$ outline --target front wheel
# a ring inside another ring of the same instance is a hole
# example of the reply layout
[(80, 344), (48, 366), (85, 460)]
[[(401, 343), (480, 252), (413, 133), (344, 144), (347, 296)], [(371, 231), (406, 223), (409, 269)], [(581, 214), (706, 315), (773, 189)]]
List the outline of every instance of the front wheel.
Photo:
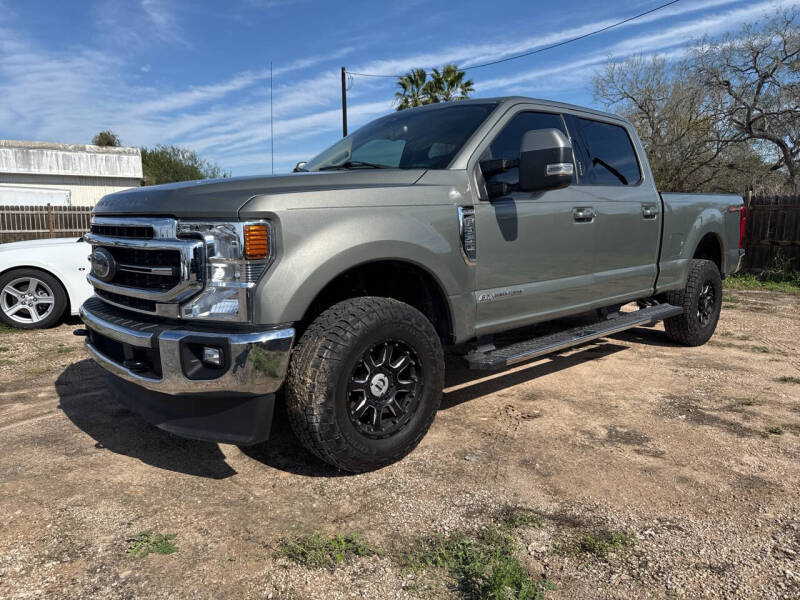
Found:
[(667, 303), (683, 307), (684, 312), (680, 315), (665, 320), (665, 329), (668, 336), (672, 340), (688, 346), (698, 346), (707, 342), (714, 333), (720, 315), (722, 299), (722, 286), (720, 274), (716, 264), (708, 260), (692, 259), (689, 264), (687, 283), (683, 290), (667, 293)]
[(343, 470), (361, 472), (377, 469), (398, 460), (413, 450), (431, 426), (440, 402), (444, 376), (444, 359), (440, 340), (431, 322), (420, 312), (407, 304), (389, 298), (363, 297), (340, 302), (322, 313), (309, 327), (293, 352), (286, 384), (287, 410), (293, 431), (304, 446), (325, 461)]

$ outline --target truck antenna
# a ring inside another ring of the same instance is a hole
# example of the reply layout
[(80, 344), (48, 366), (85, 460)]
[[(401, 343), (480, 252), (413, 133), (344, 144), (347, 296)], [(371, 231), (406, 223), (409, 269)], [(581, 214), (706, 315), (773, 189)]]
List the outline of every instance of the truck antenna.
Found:
[(271, 158), (271, 172), (274, 176), (274, 133), (273, 110), (273, 76), (272, 61), (270, 61), (270, 136)]

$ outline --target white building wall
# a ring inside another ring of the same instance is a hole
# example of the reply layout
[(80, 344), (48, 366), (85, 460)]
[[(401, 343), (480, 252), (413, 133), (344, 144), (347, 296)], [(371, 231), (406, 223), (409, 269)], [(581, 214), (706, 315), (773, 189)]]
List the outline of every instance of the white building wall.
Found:
[(0, 140), (0, 204), (18, 205), (56, 203), (53, 199), (62, 199), (59, 203), (77, 206), (94, 206), (104, 195), (133, 187), (140, 187), (143, 173), (139, 148), (125, 147), (101, 147), (90, 145), (60, 144), (9, 140)]
[(27, 204), (37, 189), (54, 191), (69, 191), (69, 205), (94, 206), (104, 195), (133, 187), (139, 187), (141, 183), (141, 178), (120, 178), (69, 176), (50, 176), (0, 173), (0, 188), (2, 188), (2, 196), (5, 201), (13, 194), (12, 188), (28, 188), (19, 194), (18, 201), (6, 203), (23, 205)]

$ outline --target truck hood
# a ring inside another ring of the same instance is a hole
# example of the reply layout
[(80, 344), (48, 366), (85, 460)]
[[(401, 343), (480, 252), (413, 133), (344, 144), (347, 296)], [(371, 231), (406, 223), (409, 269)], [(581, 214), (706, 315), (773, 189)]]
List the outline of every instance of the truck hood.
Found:
[(93, 210), (95, 215), (142, 215), (202, 218), (236, 218), (240, 209), (253, 197), (261, 195), (292, 194), (292, 193), (377, 187), (406, 186), (414, 184), (425, 173), (425, 169), (360, 169), (347, 171), (332, 171), (266, 176), (243, 177), (183, 182), (164, 185), (133, 188), (104, 196)]

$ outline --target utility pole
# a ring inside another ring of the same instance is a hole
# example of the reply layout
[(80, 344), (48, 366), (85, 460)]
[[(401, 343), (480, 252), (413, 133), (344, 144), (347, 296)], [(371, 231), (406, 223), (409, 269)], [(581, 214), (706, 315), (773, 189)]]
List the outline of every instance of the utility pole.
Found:
[(342, 125), (343, 137), (347, 137), (347, 116), (346, 93), (346, 69), (343, 65), (341, 68), (341, 82), (342, 104)]

